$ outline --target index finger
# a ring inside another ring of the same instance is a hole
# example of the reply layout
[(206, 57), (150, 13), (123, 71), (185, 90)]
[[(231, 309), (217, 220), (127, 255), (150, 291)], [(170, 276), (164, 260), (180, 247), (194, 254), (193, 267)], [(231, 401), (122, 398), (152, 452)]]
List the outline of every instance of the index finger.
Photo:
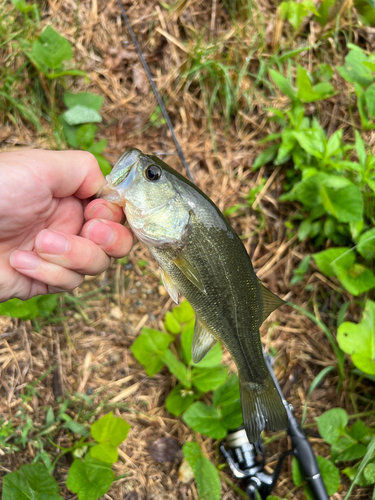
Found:
[(39, 177), (50, 190), (54, 197), (60, 198), (74, 195), (81, 199), (86, 199), (96, 194), (105, 183), (105, 180), (98, 163), (95, 157), (90, 153), (83, 151), (58, 151), (36, 150), (23, 150), (18, 152), (8, 153), (14, 157), (10, 160), (18, 164), (22, 163), (32, 169), (32, 172)]

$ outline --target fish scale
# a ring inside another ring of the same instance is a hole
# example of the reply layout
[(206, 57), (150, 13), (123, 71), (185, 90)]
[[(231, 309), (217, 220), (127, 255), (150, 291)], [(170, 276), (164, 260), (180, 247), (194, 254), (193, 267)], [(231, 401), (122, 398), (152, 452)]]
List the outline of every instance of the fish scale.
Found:
[(136, 149), (131, 149), (122, 156), (107, 179), (108, 184), (101, 191), (101, 197), (123, 206), (129, 224), (140, 241), (145, 243), (162, 270), (163, 283), (175, 301), (180, 292), (191, 304), (196, 314), (196, 323), (193, 341), (192, 354), (194, 363), (200, 361), (218, 339), (222, 341), (234, 360), (238, 369), (244, 426), (250, 442), (256, 441), (263, 429), (278, 430), (286, 428), (288, 424), (286, 411), (264, 360), (259, 331), (260, 326), (269, 313), (281, 305), (283, 301), (274, 295), (263, 286), (255, 275), (250, 259), (239, 237), (213, 202), (193, 184), (156, 157), (147, 155)]

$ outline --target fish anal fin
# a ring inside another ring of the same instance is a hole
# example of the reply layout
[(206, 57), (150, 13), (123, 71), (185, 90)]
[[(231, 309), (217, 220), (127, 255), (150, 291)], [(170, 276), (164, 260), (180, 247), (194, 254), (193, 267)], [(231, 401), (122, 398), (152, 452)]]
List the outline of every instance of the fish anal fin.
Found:
[(262, 314), (262, 322), (269, 316), (269, 314), (282, 305), (286, 302), (280, 298), (267, 289), (263, 284), (259, 283), (262, 296), (263, 307)]
[(179, 290), (173, 282), (169, 275), (160, 267), (161, 278), (164, 286), (166, 290), (172, 299), (177, 305), (178, 303)]
[(197, 363), (203, 359), (203, 358), (216, 343), (217, 339), (204, 327), (198, 318), (196, 319), (194, 334), (192, 346), (192, 359), (194, 363)]
[(206, 293), (206, 290), (197, 270), (180, 254), (172, 259), (174, 263), (190, 282), (200, 290), (204, 293)]

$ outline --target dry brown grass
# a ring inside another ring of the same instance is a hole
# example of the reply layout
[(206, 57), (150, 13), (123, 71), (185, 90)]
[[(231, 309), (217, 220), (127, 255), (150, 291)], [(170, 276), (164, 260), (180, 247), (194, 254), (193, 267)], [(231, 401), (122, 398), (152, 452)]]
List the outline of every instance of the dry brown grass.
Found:
[[(275, 294), (315, 311), (330, 327), (335, 325), (334, 306), (344, 302), (334, 283), (313, 270), (307, 278), (314, 292), (307, 292), (302, 284), (290, 286), (292, 271), (312, 248), (287, 235), (284, 221), (296, 209), (279, 203), (284, 173), (283, 169), (263, 168), (253, 175), (249, 168), (260, 149), (258, 141), (276, 128), (267, 121), (266, 105), (285, 109), (288, 101), (276, 91), (276, 96), (255, 86), (253, 77), (245, 76), (241, 84), (241, 95), (248, 89), (250, 105), (246, 107), (242, 96), (239, 108), (226, 133), (224, 119), (218, 105), (213, 109), (212, 121), (216, 134), (216, 150), (208, 129), (207, 110), (196, 83), (178, 76), (186, 70), (195, 38), (204, 28), (206, 43), (218, 44), (216, 57), (244, 58), (252, 42), (255, 48), (249, 60), (249, 72), (258, 72), (260, 57), (268, 58), (278, 43), (291, 49), (307, 41), (298, 36), (291, 41), (287, 26), (280, 24), (272, 0), (258, 0), (254, 5), (252, 23), (240, 12), (234, 25), (224, 5), (214, 0), (178, 1), (169, 12), (153, 1), (136, 2), (125, 6), (161, 93), (165, 96), (171, 117), (197, 183), (222, 210), (242, 201), (244, 196), (265, 177), (268, 181), (257, 198), (253, 211), (248, 208), (230, 219), (237, 232), (246, 236), (243, 240), (259, 276)], [(39, 393), (25, 409), (36, 422), (44, 416), (44, 406), (55, 406), (60, 392), (71, 395), (76, 392), (94, 394), (96, 405), (106, 396), (111, 401), (128, 405), (114, 411), (133, 425), (128, 438), (120, 448), (120, 460), (114, 467), (116, 474), (130, 474), (115, 484), (105, 498), (114, 500), (169, 499), (198, 499), (195, 483), (184, 485), (178, 478), (178, 462), (161, 464), (151, 458), (147, 449), (156, 439), (166, 436), (174, 437), (181, 445), (194, 437), (183, 421), (170, 415), (164, 408), (165, 397), (176, 382), (166, 369), (150, 379), (128, 350), (143, 325), (162, 329), (163, 316), (172, 303), (160, 286), (158, 269), (143, 246), (136, 242), (127, 266), (115, 262), (109, 271), (95, 279), (87, 279), (74, 294), (78, 299), (82, 293), (104, 286), (101, 299), (93, 296), (82, 305), (87, 320), (75, 309), (68, 310), (64, 321), (56, 325), (45, 325), (38, 334), (30, 322), (0, 317), (0, 415), (17, 423), (16, 414), (26, 385), (34, 381), (57, 362), (58, 368), (36, 385)], [(94, 0), (85, 2), (50, 0), (45, 4), (42, 25), (51, 24), (75, 45), (75, 62), (91, 76), (88, 85), (81, 79), (69, 82), (69, 91), (87, 90), (104, 95), (102, 136), (108, 140), (107, 157), (113, 163), (127, 147), (138, 147), (146, 152), (173, 153), (174, 147), (167, 127), (150, 127), (149, 118), (156, 104), (115, 1)], [(324, 334), (309, 320), (285, 306), (273, 314), (260, 329), (264, 345), (277, 350), (276, 373), (300, 418), (310, 383), (323, 367), (335, 364), (334, 355)], [(308, 423), (328, 409), (342, 405), (349, 413), (373, 407), (371, 403), (350, 398), (350, 379), (337, 393), (337, 378), (332, 372), (313, 394), (309, 402)], [(30, 147), (53, 147), (52, 134), (41, 136), (25, 123), (2, 116), (4, 127), (0, 137), (2, 150)], [(335, 84), (342, 86), (342, 92), (323, 103), (309, 106), (307, 114), (318, 114), (322, 125), (331, 132), (342, 126), (349, 135), (351, 117), (346, 113), (347, 86), (336, 78)], [(329, 36), (319, 47), (301, 54), (300, 62), (310, 69), (315, 62), (341, 62), (343, 57), (335, 48)], [(32, 460), (35, 452), (30, 444), (22, 453), (1, 454), (0, 473), (9, 472)], [(275, 493), (293, 500), (304, 498), (301, 490), (294, 491), (291, 475), (291, 461), (287, 459)], [(279, 453), (289, 447), (285, 438), (267, 447), (267, 460), (272, 468)], [(374, 38), (374, 30), (362, 28), (353, 31), (354, 40), (369, 48)], [(69, 463), (62, 459), (55, 470), (65, 499), (77, 498), (62, 487)], [(208, 457), (216, 461), (215, 443), (209, 438), (196, 436)], [(309, 45), (321, 40), (320, 30), (311, 20), (305, 28)], [(316, 453), (327, 456), (330, 448), (313, 432), (312, 444)], [(239, 498), (223, 481), (223, 500)], [(167, 156), (168, 163), (182, 172), (178, 156)], [(344, 18), (338, 37), (351, 30), (350, 21)], [(343, 498), (348, 483), (343, 479), (344, 487), (333, 497), (337, 500)], [(368, 490), (357, 490), (355, 498), (368, 498)], [(145, 274), (138, 264), (140, 259), (149, 261)], [(9, 55), (6, 45), (0, 54), (4, 62)], [(224, 358), (233, 369), (234, 365), (227, 353)], [(375, 136), (369, 133), (367, 138), (373, 145)], [(57, 444), (63, 445), (65, 437), (61, 434)], [(349, 313), (356, 317), (354, 304)], [(258, 41), (263, 31), (264, 43)], [(264, 217), (265, 227), (259, 225)]]

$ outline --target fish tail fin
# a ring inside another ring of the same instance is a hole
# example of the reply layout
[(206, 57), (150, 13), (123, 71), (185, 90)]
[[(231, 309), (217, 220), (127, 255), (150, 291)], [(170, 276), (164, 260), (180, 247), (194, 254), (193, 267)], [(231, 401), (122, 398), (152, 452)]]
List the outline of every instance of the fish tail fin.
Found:
[(249, 440), (252, 443), (256, 442), (259, 438), (262, 430), (267, 429), (273, 431), (286, 429), (288, 425), (288, 419), (284, 405), (274, 383), (270, 377), (265, 384), (260, 385), (256, 383), (240, 380), (240, 391), (244, 426)]

